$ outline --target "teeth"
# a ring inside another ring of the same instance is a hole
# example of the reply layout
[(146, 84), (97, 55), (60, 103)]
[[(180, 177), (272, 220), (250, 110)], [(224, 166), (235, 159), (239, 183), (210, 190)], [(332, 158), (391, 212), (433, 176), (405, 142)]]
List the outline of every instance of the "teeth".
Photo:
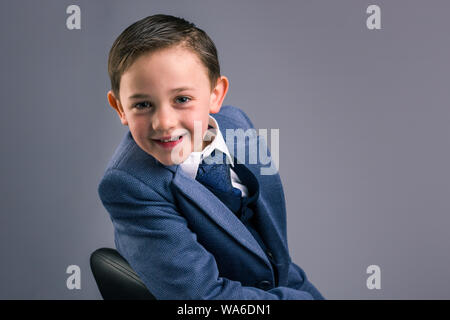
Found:
[(162, 142), (170, 142), (178, 140), (180, 137), (179, 135), (178, 137), (176, 137), (166, 140), (159, 140)]

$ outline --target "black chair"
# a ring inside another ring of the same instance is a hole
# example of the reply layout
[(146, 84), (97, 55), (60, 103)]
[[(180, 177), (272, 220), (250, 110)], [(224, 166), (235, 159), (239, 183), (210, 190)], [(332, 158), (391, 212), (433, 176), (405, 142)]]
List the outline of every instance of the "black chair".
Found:
[(155, 300), (157, 299), (153, 296), (128, 263), (115, 249), (107, 248), (100, 248), (93, 252), (90, 257), (90, 266), (100, 292), (104, 300)]

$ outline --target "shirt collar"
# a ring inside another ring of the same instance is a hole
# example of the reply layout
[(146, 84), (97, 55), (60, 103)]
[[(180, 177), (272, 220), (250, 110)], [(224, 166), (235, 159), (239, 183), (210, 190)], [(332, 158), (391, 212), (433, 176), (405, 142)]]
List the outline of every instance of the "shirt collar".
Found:
[(230, 154), (221, 132), (218, 124), (216, 120), (211, 116), (210, 116), (208, 125), (212, 127), (206, 131), (204, 140), (208, 140), (212, 139), (212, 142), (203, 149), (202, 154), (202, 159), (208, 157), (216, 149), (217, 149), (226, 155), (231, 165), (234, 166), (233, 159)]
[(234, 166), (233, 159), (230, 154), (221, 132), (218, 124), (216, 120), (210, 115), (208, 125), (212, 127), (207, 130), (203, 139), (207, 141), (212, 139), (211, 143), (206, 146), (201, 152), (191, 152), (187, 159), (180, 164), (181, 168), (190, 176), (195, 179), (197, 172), (199, 164), (202, 160), (210, 155), (216, 149), (220, 151), (225, 154), (231, 166)]

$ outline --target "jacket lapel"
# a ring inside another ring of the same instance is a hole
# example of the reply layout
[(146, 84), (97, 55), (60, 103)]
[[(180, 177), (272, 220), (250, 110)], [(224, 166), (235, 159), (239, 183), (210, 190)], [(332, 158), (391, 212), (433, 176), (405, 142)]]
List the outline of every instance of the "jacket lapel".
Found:
[(183, 171), (179, 165), (173, 178), (173, 185), (188, 198), (198, 205), (202, 210), (207, 215), (245, 247), (259, 256), (268, 263), (270, 263), (260, 246), (247, 229), (240, 221), (236, 215), (211, 192), (199, 182), (187, 176)]
[[(282, 262), (289, 256), (287, 247), (284, 242), (281, 232), (274, 221), (274, 216), (269, 212), (274, 209), (267, 202), (264, 196), (270, 193), (272, 197), (280, 196), (277, 190), (265, 190), (265, 176), (260, 176), (260, 171), (261, 165), (249, 164), (240, 164), (252, 173), (255, 178), (260, 177), (257, 179), (259, 186), (259, 196), (256, 205), (257, 209), (255, 213), (255, 217), (260, 228), (258, 230), (264, 242), (273, 252), (277, 261)], [(276, 210), (281, 210), (281, 208), (276, 208)]]

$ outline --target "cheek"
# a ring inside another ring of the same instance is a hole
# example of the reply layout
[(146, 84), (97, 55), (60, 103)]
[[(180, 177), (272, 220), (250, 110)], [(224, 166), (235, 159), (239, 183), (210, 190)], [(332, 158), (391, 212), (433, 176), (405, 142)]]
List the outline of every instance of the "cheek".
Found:
[(194, 129), (194, 124), (197, 119), (195, 115), (195, 114), (187, 112), (182, 115), (180, 123), (184, 128), (190, 130), (188, 131), (193, 131)]
[(147, 137), (148, 134), (152, 124), (147, 121), (131, 121), (133, 122), (129, 123), (130, 130), (134, 131), (134, 133), (138, 136), (143, 137)]
[(204, 132), (208, 127), (208, 119), (197, 117), (188, 117), (190, 118), (185, 118), (183, 122), (183, 127), (188, 130), (193, 134), (195, 130), (201, 130), (199, 131)]
[(195, 129), (195, 126), (201, 124), (201, 130), (204, 131), (208, 128), (209, 116), (209, 110), (207, 106), (204, 102), (199, 102), (194, 108), (186, 110), (180, 118), (181, 120), (181, 124), (184, 128), (188, 130), (193, 134)]

